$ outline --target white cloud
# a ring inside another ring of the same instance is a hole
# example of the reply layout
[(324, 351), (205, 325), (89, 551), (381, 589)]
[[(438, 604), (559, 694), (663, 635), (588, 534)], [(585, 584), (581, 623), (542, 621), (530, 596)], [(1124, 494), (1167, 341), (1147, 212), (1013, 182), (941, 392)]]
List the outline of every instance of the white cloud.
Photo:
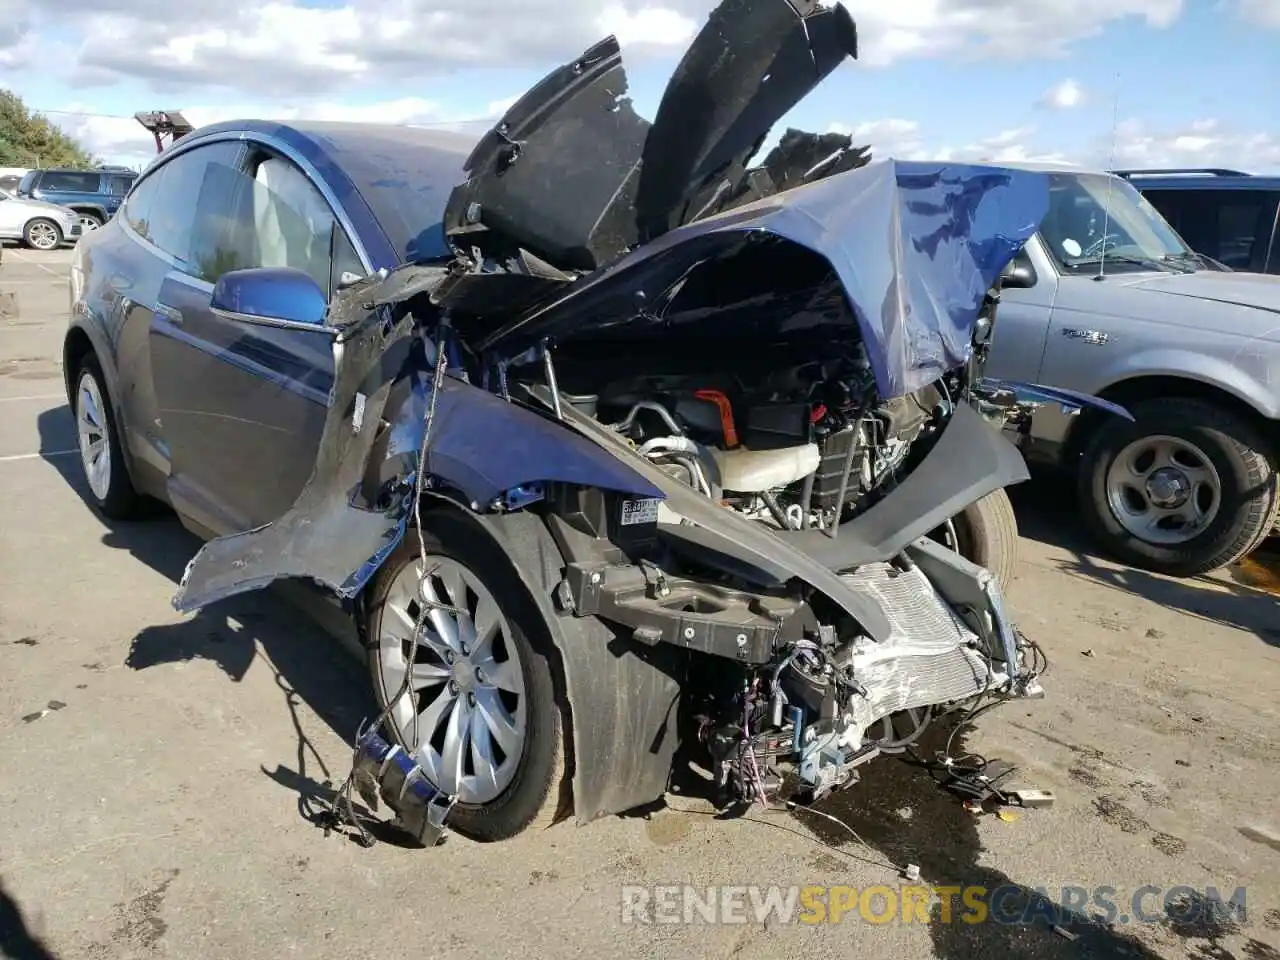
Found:
[(905, 160), (921, 160), (932, 159), (921, 135), (920, 125), (914, 121), (898, 118), (889, 118), (880, 120), (865, 122), (852, 126), (834, 123), (828, 127), (828, 132), (850, 135), (854, 146), (870, 146), (872, 157), (878, 159), (893, 158)]
[[(879, 0), (846, 0), (858, 26), (863, 63), (879, 66), (908, 57), (928, 56), (954, 52), (973, 59), (992, 57), (1029, 59), (1062, 54), (1072, 42), (1094, 35), (1111, 21), (1138, 17), (1154, 28), (1169, 27), (1181, 14), (1183, 0), (1077, 0), (1069, 5), (1051, 0), (897, 0), (889, 4)], [(1260, 4), (1269, 0), (1244, 0)]]
[[(1223, 167), (1253, 173), (1280, 173), (1280, 138), (1270, 133), (1235, 130), (1214, 119), (1202, 119), (1177, 127), (1155, 129), (1140, 121), (1131, 119), (1121, 123), (1117, 130), (1115, 167), (1120, 168), (1199, 167)], [(1100, 138), (1094, 152), (1104, 164), (1110, 148)]]
[[(266, 89), (281, 100), (396, 84), (473, 67), (545, 68), (571, 57), (610, 31), (616, 34), (634, 57), (656, 51), (679, 54), (705, 20), (716, 0), (470, 0), (341, 0), (337, 6), (316, 6), (312, 0), (227, 0), (215, 5), (186, 4), (178, 18), (171, 0), (0, 0), (0, 71), (29, 63), (37, 51), (82, 86), (137, 79), (161, 91), (200, 96), (202, 90), (256, 96)], [(876, 66), (907, 58), (951, 54), (966, 58), (1030, 59), (1062, 54), (1072, 42), (1094, 35), (1109, 22), (1137, 18), (1156, 28), (1170, 25), (1181, 13), (1182, 0), (1033, 0), (847, 0), (858, 25), (863, 64)], [(1239, 0), (1253, 16), (1274, 17), (1276, 0)]]
[(918, 122), (900, 118), (888, 118), (850, 126), (834, 123), (827, 130), (850, 135), (855, 145), (870, 145), (872, 157), (879, 159), (892, 158), (903, 160), (957, 162), (1066, 162), (1068, 158), (1063, 153), (1036, 151), (1024, 143), (1036, 132), (1034, 128), (1014, 128), (959, 146), (947, 145), (928, 138)]
[(1068, 78), (1050, 88), (1037, 101), (1038, 105), (1045, 108), (1057, 110), (1068, 110), (1084, 105), (1087, 100), (1086, 92), (1079, 82), (1072, 78)]
[(1269, 28), (1280, 29), (1280, 0), (1240, 0), (1240, 13), (1247, 21)]
[[(827, 130), (850, 135), (857, 145), (870, 145), (873, 157), (930, 161), (1011, 163), (1024, 162), (1063, 163), (1101, 170), (1108, 167), (1112, 149), (1110, 131), (1078, 142), (1057, 142), (1048, 150), (1034, 127), (1009, 128), (956, 147), (936, 137), (914, 120), (891, 118), (850, 126), (833, 122)], [(1116, 126), (1115, 168), (1220, 167), (1255, 173), (1280, 173), (1280, 137), (1270, 133), (1235, 130), (1215, 119), (1199, 119), (1174, 128), (1155, 129), (1131, 119)]]

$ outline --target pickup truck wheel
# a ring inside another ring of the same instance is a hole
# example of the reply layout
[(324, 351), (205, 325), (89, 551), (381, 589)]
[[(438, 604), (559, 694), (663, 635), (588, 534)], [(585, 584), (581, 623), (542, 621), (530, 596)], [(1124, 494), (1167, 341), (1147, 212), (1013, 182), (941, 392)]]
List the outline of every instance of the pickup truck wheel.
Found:
[(1139, 402), (1128, 406), (1136, 422), (1110, 416), (1086, 443), (1078, 477), (1079, 497), (1087, 524), (1101, 544), (1122, 561), (1171, 576), (1193, 576), (1230, 564), (1255, 547), (1274, 524), (1280, 503), (1275, 486), (1274, 459), (1269, 442), (1248, 421), (1233, 412), (1202, 400), (1175, 398)]
[(1002, 589), (1006, 589), (1016, 576), (1019, 542), (1017, 520), (1007, 493), (1002, 489), (991, 493), (967, 507), (934, 533), (933, 538), (954, 550), (970, 561), (988, 569)]
[(372, 585), (366, 631), (373, 685), (380, 708), (401, 690), (422, 597), (455, 608), (428, 612), (412, 669), (409, 691), (400, 697), (387, 720), (388, 734), (412, 753), (434, 786), (457, 797), (449, 822), (458, 831), (477, 840), (500, 840), (557, 820), (567, 788), (562, 686), (536, 609), (500, 555), (459, 523), (436, 517), (430, 531), (424, 529), (429, 576), (423, 577), (418, 538), (412, 530), (384, 565)]

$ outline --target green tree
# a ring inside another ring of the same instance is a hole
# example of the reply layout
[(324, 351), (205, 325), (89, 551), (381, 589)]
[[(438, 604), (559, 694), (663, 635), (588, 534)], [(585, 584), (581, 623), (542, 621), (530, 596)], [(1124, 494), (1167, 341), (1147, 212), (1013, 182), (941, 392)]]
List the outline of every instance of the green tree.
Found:
[(87, 168), (93, 166), (93, 158), (82, 146), (42, 115), (28, 109), (22, 99), (12, 91), (0, 89), (0, 166)]

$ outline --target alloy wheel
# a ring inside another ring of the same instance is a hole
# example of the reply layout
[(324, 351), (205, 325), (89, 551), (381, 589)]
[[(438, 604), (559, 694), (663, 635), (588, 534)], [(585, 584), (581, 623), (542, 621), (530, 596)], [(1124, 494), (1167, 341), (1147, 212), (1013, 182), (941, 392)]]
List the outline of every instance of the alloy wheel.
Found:
[(82, 374), (77, 389), (77, 406), (76, 415), (79, 444), (85, 476), (92, 492), (99, 501), (105, 501), (109, 493), (111, 481), (111, 447), (108, 422), (101, 390), (93, 374), (87, 371)]
[(80, 215), (77, 222), (81, 225), (82, 233), (87, 233), (98, 229), (101, 225), (99, 221), (96, 217), (89, 215)]
[[(523, 754), (527, 734), (528, 710), (524, 674), (509, 623), (490, 591), (471, 569), (447, 556), (427, 556), (426, 577), (419, 562), (407, 563), (390, 586), (381, 615), (377, 641), (377, 664), (386, 698), (391, 699), (401, 690), (407, 668), (411, 677), (408, 690), (394, 703), (389, 718), (433, 784), (465, 804), (485, 804), (497, 798), (512, 782)], [(407, 662), (424, 595), (428, 600), (453, 609), (428, 609), (412, 666)]]
[(56, 248), (61, 240), (56, 226), (43, 220), (33, 224), (28, 228), (27, 235), (28, 241), (34, 248), (42, 250), (51, 250)]

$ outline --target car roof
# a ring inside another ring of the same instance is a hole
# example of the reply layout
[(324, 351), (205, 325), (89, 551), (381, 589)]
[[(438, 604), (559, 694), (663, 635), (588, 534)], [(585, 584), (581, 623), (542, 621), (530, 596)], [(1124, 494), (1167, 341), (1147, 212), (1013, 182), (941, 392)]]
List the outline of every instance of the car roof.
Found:
[(1217, 168), (1199, 169), (1161, 169), (1119, 170), (1115, 172), (1141, 189), (1193, 190), (1280, 190), (1280, 176), (1270, 175), (1254, 175), (1241, 171)]
[[(339, 197), (354, 189), (392, 249), (395, 263), (384, 262), (389, 258), (375, 256), (374, 269), (413, 259), (428, 259), (450, 253), (442, 228), (443, 212), (452, 188), (466, 178), (465, 163), (479, 137), (450, 129), (331, 121), (235, 120), (204, 126), (181, 138), (152, 162), (161, 163), (172, 151), (180, 151), (208, 138), (221, 138), (228, 134), (251, 133), (280, 142), (308, 160)], [(360, 233), (365, 234), (362, 211), (347, 209)]]

